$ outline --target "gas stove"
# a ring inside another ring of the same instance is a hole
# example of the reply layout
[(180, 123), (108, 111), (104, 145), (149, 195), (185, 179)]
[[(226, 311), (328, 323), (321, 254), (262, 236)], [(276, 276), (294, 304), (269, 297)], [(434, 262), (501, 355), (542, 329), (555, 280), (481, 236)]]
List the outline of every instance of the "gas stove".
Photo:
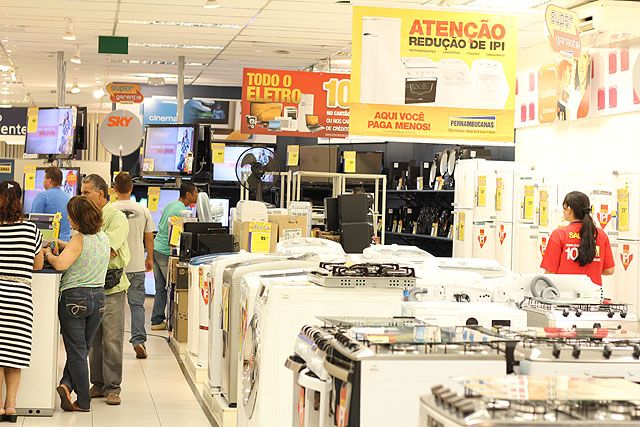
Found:
[(563, 303), (555, 301), (546, 301), (538, 298), (526, 297), (520, 307), (527, 312), (529, 326), (540, 327), (581, 328), (609, 328), (624, 329), (629, 327), (633, 328), (638, 320), (636, 314), (630, 313), (626, 304), (582, 303)]
[(443, 385), (437, 385), (431, 388), (431, 395), (421, 397), (420, 425), (444, 427), (482, 426), (511, 427), (522, 426), (555, 425), (576, 427), (581, 426), (631, 426), (640, 424), (640, 385), (621, 379), (598, 379), (590, 378), (530, 376), (512, 376), (499, 378), (484, 377), (458, 379), (464, 387), (464, 394), (459, 394)]
[(344, 263), (326, 263), (322, 262), (319, 267), (308, 274), (308, 277), (310, 281), (321, 286), (327, 287), (346, 288), (344, 287), (392, 288), (407, 289), (415, 287), (416, 283), (415, 268), (388, 263), (362, 263), (349, 265)]

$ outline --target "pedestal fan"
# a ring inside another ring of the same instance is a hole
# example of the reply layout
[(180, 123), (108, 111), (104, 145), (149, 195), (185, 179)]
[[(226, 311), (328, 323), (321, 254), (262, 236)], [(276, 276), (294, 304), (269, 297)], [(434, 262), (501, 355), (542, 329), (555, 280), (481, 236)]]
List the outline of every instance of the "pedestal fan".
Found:
[(263, 192), (273, 187), (275, 183), (275, 178), (280, 171), (279, 161), (277, 156), (273, 150), (266, 148), (253, 147), (248, 149), (241, 154), (236, 164), (236, 176), (239, 182), (243, 187), (251, 192), (255, 192), (257, 201), (262, 201)]

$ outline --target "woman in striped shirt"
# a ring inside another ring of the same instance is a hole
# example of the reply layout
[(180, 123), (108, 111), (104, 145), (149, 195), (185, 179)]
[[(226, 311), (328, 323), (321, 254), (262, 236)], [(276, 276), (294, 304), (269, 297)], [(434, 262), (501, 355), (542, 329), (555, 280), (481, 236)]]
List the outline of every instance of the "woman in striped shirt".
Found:
[(43, 269), (42, 235), (34, 223), (23, 221), (22, 190), (16, 181), (2, 181), (0, 185), (0, 394), (2, 390), (2, 381), (6, 383), (6, 397), (0, 415), (3, 421), (17, 422), (16, 401), (20, 380), (21, 369), (30, 367), (32, 340), (33, 310), (31, 286), (33, 271)]

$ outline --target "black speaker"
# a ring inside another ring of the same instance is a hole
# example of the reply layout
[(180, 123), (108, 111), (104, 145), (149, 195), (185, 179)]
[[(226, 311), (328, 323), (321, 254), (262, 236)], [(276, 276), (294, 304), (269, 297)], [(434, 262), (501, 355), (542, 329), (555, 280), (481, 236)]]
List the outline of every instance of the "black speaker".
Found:
[(348, 195), (342, 195), (338, 196), (339, 218), (340, 223), (362, 223), (367, 221), (367, 216), (369, 212), (369, 200), (366, 194), (350, 194)]
[(339, 232), (339, 219), (338, 198), (324, 198), (325, 216), (325, 223), (327, 231)]
[(192, 257), (193, 235), (191, 232), (187, 232), (183, 231), (180, 236), (179, 259), (181, 261), (189, 261)]
[(340, 227), (340, 242), (345, 252), (351, 254), (358, 253), (362, 253), (364, 249), (370, 246), (372, 242), (372, 229), (369, 223), (363, 222), (357, 223), (342, 223)]
[(198, 249), (195, 256), (199, 256), (218, 253), (226, 253), (234, 251), (234, 242), (233, 235), (227, 234), (200, 234), (198, 237)]

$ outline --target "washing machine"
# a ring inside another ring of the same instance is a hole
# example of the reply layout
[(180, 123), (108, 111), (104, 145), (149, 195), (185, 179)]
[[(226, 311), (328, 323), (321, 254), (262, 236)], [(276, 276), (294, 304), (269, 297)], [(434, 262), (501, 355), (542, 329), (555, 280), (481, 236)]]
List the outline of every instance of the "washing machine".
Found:
[(284, 365), (294, 346), (297, 334), (303, 325), (317, 323), (317, 316), (396, 316), (400, 314), (400, 305), (402, 297), (402, 289), (369, 288), (365, 286), (357, 288), (331, 288), (319, 286), (308, 282), (300, 283), (297, 279), (285, 278), (263, 280), (255, 302), (254, 314), (249, 323), (246, 337), (243, 344), (242, 354), (243, 358), (242, 395), (238, 405), (238, 426), (254, 427), (265, 426), (284, 426), (291, 425), (291, 410), (293, 403), (292, 374)]
[(242, 279), (244, 275), (254, 272), (289, 269), (311, 268), (318, 267), (319, 261), (317, 256), (288, 257), (280, 255), (270, 255), (262, 258), (240, 262), (227, 266), (223, 274), (222, 293), (222, 336), (223, 340), (222, 353), (222, 382), (221, 393), (230, 405), (236, 404), (238, 399), (237, 356), (239, 351), (240, 329), (239, 299), (240, 301)]
[(344, 261), (346, 256), (343, 248), (340, 243), (320, 238), (305, 237), (307, 238), (298, 238), (283, 240), (279, 241), (276, 246), (276, 253), (289, 256), (296, 256), (311, 253), (317, 254), (321, 262), (340, 262)]
[(200, 354), (199, 336), (200, 316), (201, 311), (200, 306), (200, 302), (205, 285), (206, 273), (213, 261), (222, 254), (213, 254), (193, 258), (189, 261), (188, 300), (188, 308), (187, 351), (197, 357), (196, 363), (202, 366), (207, 366), (207, 354)]
[(453, 210), (454, 220), (453, 251), (453, 257), (472, 258), (473, 248), (473, 229), (474, 225), (473, 218), (473, 209), (463, 209), (457, 208)]

